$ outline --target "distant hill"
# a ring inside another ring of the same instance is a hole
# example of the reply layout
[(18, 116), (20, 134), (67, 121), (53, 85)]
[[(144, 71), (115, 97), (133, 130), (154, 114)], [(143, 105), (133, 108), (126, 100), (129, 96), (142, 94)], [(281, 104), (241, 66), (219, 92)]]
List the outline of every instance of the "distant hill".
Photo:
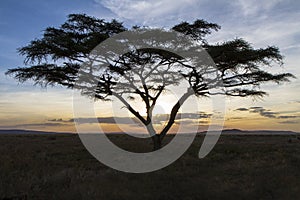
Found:
[(51, 132), (43, 131), (27, 130), (15, 129), (5, 130), (1, 130), (0, 128), (0, 134), (70, 134), (72, 133), (62, 132)]
[[(223, 130), (222, 133), (224, 135), (296, 135), (300, 134), (300, 133), (295, 132), (291, 131), (284, 131), (264, 130), (258, 130), (250, 131), (235, 129), (225, 129), (227, 130)], [(17, 129), (14, 129), (10, 130), (0, 130), (0, 134), (72, 134), (74, 133), (62, 132), (49, 132), (45, 131), (25, 130)], [(207, 132), (199, 132), (199, 134), (204, 134)], [(121, 133), (111, 133), (114, 134), (125, 134), (120, 132)], [(216, 133), (216, 131), (212, 131), (209, 133)]]
[[(225, 129), (227, 130), (222, 130), (222, 134), (225, 135), (296, 135), (300, 134), (300, 133), (291, 131), (285, 131), (267, 130), (251, 130), (251, 131), (235, 129)], [(211, 131), (211, 133), (216, 133), (216, 131)], [(203, 134), (207, 132), (202, 132), (199, 134)]]

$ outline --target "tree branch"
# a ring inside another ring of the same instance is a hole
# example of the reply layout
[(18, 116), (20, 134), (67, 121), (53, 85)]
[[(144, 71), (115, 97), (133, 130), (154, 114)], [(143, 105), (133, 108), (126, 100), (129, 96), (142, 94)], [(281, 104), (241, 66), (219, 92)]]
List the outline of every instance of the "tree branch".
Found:
[(118, 94), (114, 92), (112, 92), (112, 95), (118, 98), (126, 107), (131, 113), (135, 116), (145, 125), (147, 125), (147, 121), (138, 113), (140, 112), (138, 112), (132, 108), (128, 102), (121, 96)]
[(177, 102), (173, 107), (167, 124), (160, 133), (161, 140), (162, 139), (163, 139), (174, 123), (176, 118), (176, 116), (181, 106), (190, 96), (194, 94), (194, 92), (192, 88), (188, 88), (187, 92), (183, 94), (183, 95)]

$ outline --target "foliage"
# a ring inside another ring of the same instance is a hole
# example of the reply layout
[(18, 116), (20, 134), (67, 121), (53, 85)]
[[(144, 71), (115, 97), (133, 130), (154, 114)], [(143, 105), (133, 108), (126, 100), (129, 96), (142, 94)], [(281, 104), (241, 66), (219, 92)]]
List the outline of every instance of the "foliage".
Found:
[[(288, 81), (295, 76), (289, 73), (273, 74), (269, 70), (275, 65), (282, 65), (283, 58), (277, 47), (271, 46), (264, 48), (256, 49), (243, 39), (238, 39), (216, 44), (208, 44), (204, 37), (220, 29), (219, 25), (199, 19), (192, 23), (183, 22), (170, 29), (190, 37), (197, 43), (201, 44), (215, 62), (217, 72), (225, 90), (217, 93), (209, 91), (218, 84), (208, 84), (203, 77), (203, 71), (191, 64), (184, 63), (184, 58), (169, 52), (153, 48), (135, 49), (116, 58), (112, 57), (103, 70), (94, 80), (90, 80), (89, 84), (95, 84), (98, 88), (91, 93), (85, 84), (79, 87), (83, 94), (107, 101), (112, 95), (116, 97), (146, 126), (149, 133), (159, 148), (162, 139), (173, 125), (180, 106), (192, 95), (203, 96), (209, 96), (219, 94), (242, 97), (253, 96), (263, 96), (267, 93), (259, 89), (262, 84), (268, 82), (280, 83)], [(11, 75), (21, 82), (32, 80), (36, 84), (43, 86), (54, 85), (60, 85), (70, 88), (75, 88), (74, 84), (78, 77), (78, 71), (90, 58), (90, 53), (98, 44), (115, 35), (130, 29), (125, 28), (122, 23), (115, 20), (109, 22), (82, 14), (70, 14), (66, 22), (58, 28), (47, 27), (42, 38), (33, 40), (26, 46), (19, 49), (19, 53), (25, 57), (25, 63), (30, 67), (21, 67), (7, 70), (7, 74)], [(154, 130), (152, 122), (152, 111), (160, 95), (166, 90), (167, 86), (179, 84), (183, 80), (187, 81), (190, 86), (185, 94), (175, 103), (166, 126), (159, 134)], [(141, 98), (145, 104), (147, 116), (143, 116), (130, 105), (130, 99)], [(131, 29), (138, 30), (138, 26)], [(125, 81), (121, 82), (120, 77)]]

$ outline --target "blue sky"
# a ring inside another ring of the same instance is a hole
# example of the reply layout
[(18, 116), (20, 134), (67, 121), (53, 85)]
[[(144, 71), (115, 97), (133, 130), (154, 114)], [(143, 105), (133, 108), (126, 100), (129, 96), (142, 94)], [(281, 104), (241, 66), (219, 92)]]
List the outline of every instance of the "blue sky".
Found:
[[(29, 0), (25, 1), (9, 0), (1, 0), (0, 5), (0, 110), (0, 128), (11, 128), (48, 129), (56, 126), (49, 126), (49, 119), (72, 118), (72, 92), (61, 88), (41, 89), (37, 87), (33, 87), (31, 83), (20, 84), (3, 74), (7, 69), (23, 65), (23, 57), (18, 55), (16, 49), (25, 45), (32, 39), (41, 37), (43, 30), (49, 26), (58, 26), (66, 20), (66, 16), (71, 13), (84, 13), (109, 20), (113, 18), (123, 21), (126, 26), (139, 25), (169, 27), (182, 21), (192, 21), (198, 18), (202, 18), (208, 21), (217, 23), (223, 27), (218, 33), (212, 34), (209, 38), (209, 42), (218, 42), (240, 37), (244, 38), (256, 47), (265, 47), (269, 45), (278, 46), (285, 57), (285, 67), (274, 70), (279, 72), (288, 71), (300, 77), (299, 57), (300, 53), (300, 0), (268, 0), (264, 1), (254, 0), (235, 0), (231, 1), (221, 0), (154, 0), (150, 1), (140, 0), (57, 0)], [(262, 129), (284, 129), (300, 131), (300, 91), (300, 81), (297, 79), (290, 83), (278, 86), (268, 85), (263, 88), (271, 94), (262, 101), (254, 101), (250, 99), (227, 99), (228, 118), (227, 128)], [(271, 119), (262, 114), (266, 112), (275, 112), (278, 117)], [(245, 119), (249, 120), (251, 117), (252, 121), (247, 126), (241, 125)], [(256, 112), (251, 112), (255, 106), (264, 109)], [(235, 111), (241, 107), (249, 109), (246, 111)], [(290, 118), (280, 118), (280, 116), (294, 116)], [(268, 123), (258, 123), (265, 119)], [(69, 126), (62, 130), (69, 130)], [(39, 124), (41, 126), (29, 126)]]

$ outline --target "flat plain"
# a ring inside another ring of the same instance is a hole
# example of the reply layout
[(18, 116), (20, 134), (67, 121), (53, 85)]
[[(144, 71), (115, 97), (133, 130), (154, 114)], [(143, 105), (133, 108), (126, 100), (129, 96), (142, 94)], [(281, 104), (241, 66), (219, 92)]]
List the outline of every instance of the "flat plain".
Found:
[[(0, 134), (0, 199), (92, 199), (111, 200), (116, 199), (121, 200), (126, 199), (131, 200), (140, 199), (171, 200), (180, 199), (184, 200), (205, 199), (299, 199), (300, 191), (300, 142), (295, 136), (273, 135), (222, 135), (217, 144), (210, 154), (203, 159), (198, 159), (198, 152), (204, 136), (197, 136), (193, 144), (183, 156), (168, 167), (154, 172), (142, 174), (133, 174), (116, 171), (102, 164), (89, 154), (80, 141), (78, 135), (70, 134)], [(110, 135), (109, 138), (115, 143), (124, 149), (136, 152), (146, 152), (151, 150), (151, 140), (135, 139), (122, 135)], [(172, 135), (167, 137), (168, 141), (172, 139)]]

